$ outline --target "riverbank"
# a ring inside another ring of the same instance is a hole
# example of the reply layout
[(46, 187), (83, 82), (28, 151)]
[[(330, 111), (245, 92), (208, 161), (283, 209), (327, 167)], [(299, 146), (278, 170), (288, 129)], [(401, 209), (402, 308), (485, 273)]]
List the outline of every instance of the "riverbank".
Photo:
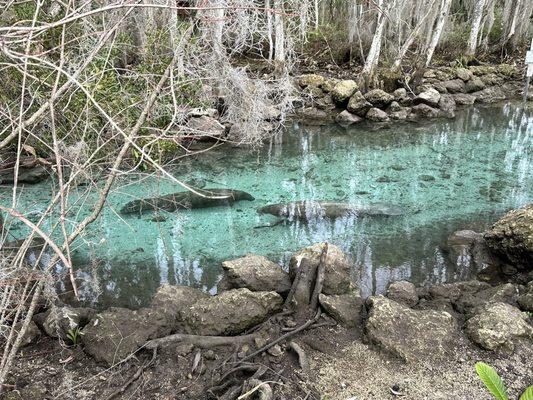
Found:
[[(272, 399), (306, 397), (311, 398), (346, 399), (354, 396), (359, 399), (393, 398), (399, 394), (411, 399), (436, 398), (488, 398), (473, 369), (476, 361), (489, 362), (502, 374), (512, 396), (517, 395), (532, 383), (530, 361), (533, 356), (533, 284), (531, 228), (533, 224), (533, 205), (508, 214), (482, 235), (467, 231), (456, 232), (449, 240), (449, 252), (459, 258), (472, 258), (483, 280), (417, 287), (406, 281), (391, 283), (385, 296), (373, 296), (364, 300), (350, 279), (350, 266), (344, 254), (334, 245), (317, 244), (293, 254), (288, 272), (264, 258), (252, 255), (223, 263), (225, 274), (219, 285), (220, 295), (212, 296), (190, 287), (163, 285), (157, 292), (150, 307), (134, 311), (114, 307), (96, 314), (93, 310), (57, 306), (35, 316), (25, 348), (20, 352), (9, 385), (13, 390), (6, 395), (7, 399), (71, 398), (74, 394), (79, 399), (123, 398), (178, 399), (234, 398), (254, 388)], [(493, 286), (486, 282), (488, 276), (498, 283)]]

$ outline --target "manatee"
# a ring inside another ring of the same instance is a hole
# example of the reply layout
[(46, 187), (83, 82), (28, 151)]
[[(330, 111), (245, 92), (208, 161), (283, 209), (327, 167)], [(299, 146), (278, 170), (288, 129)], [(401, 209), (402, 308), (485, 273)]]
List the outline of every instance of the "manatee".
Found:
[(367, 205), (335, 202), (309, 201), (301, 201), (297, 202), (275, 204), (264, 206), (257, 211), (262, 214), (271, 214), (276, 216), (294, 219), (309, 220), (317, 217), (336, 218), (348, 215), (361, 216), (396, 216), (401, 215), (405, 212), (399, 207), (394, 205), (383, 203), (376, 203)]
[(190, 191), (184, 191), (156, 197), (136, 200), (127, 203), (121, 210), (122, 214), (140, 213), (153, 210), (159, 210), (174, 211), (180, 209), (193, 209), (232, 205), (234, 202), (242, 200), (255, 200), (252, 195), (243, 191), (227, 189), (203, 189), (201, 190), (195, 190), (207, 197), (204, 197)]

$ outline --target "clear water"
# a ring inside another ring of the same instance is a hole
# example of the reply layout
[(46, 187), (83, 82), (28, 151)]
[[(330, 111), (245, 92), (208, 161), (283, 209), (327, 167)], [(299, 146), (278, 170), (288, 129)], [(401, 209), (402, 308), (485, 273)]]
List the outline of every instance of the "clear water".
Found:
[[(184, 161), (171, 171), (177, 178), (209, 188), (223, 187), (243, 190), (253, 194), (257, 200), (237, 202), (234, 206), (128, 216), (120, 216), (118, 210), (130, 199), (174, 192), (182, 190), (169, 180), (147, 175), (134, 181), (121, 181), (113, 191), (103, 215), (77, 243), (74, 253), (78, 274), (84, 278), (81, 290), (86, 302), (99, 306), (118, 305), (137, 307), (147, 303), (155, 290), (162, 282), (191, 285), (213, 292), (221, 274), (220, 262), (249, 253), (261, 254), (285, 266), (292, 252), (316, 242), (328, 241), (341, 247), (351, 258), (353, 278), (366, 294), (382, 292), (391, 280), (406, 279), (419, 283), (451, 281), (470, 277), (475, 271), (451, 264), (442, 250), (449, 234), (458, 229), (484, 229), (505, 211), (533, 201), (533, 107), (507, 103), (502, 107), (468, 109), (460, 112), (455, 120), (442, 120), (418, 124), (401, 124), (378, 130), (365, 125), (345, 130), (335, 126), (319, 127), (294, 126), (289, 128), (278, 143), (271, 143), (256, 151), (240, 148), (222, 147)], [(403, 216), (358, 218), (351, 216), (332, 221), (320, 219), (308, 223), (296, 222), (259, 229), (253, 227), (274, 222), (276, 217), (257, 214), (257, 208), (267, 204), (300, 200), (325, 200), (364, 204), (383, 202), (400, 206), (406, 211)], [(52, 194), (50, 182), (23, 188), (18, 208), (36, 218)], [(71, 215), (73, 224), (89, 212), (90, 199), (83, 199), (84, 205)], [(2, 202), (10, 202), (10, 188), (1, 188)], [(17, 235), (24, 236), (24, 227), (17, 226)], [(166, 219), (157, 223), (156, 215)]]

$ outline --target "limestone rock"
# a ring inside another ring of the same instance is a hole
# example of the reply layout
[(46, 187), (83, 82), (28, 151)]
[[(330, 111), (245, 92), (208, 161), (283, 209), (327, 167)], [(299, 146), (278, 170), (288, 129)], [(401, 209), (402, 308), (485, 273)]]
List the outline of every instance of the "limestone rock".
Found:
[(497, 86), (503, 84), (504, 80), (504, 79), (499, 76), (499, 75), (492, 73), (494, 74), (489, 74), (481, 76), (480, 78), (485, 85), (488, 86)]
[(410, 113), (408, 117), (411, 120), (416, 120), (420, 118), (436, 118), (440, 116), (440, 111), (437, 109), (430, 106), (426, 104), (419, 104), (417, 105), (412, 107)]
[(334, 88), (340, 81), (339, 79), (335, 78), (327, 78), (323, 84), (321, 86), (322, 90), (327, 93), (330, 93)]
[(236, 335), (262, 322), (272, 314), (280, 310), (283, 304), (283, 299), (277, 292), (253, 292), (245, 288), (226, 291), (216, 296), (200, 300), (182, 313), (186, 332), (203, 335)]
[(403, 121), (406, 120), (411, 111), (412, 110), (408, 107), (403, 107), (403, 108), (397, 111), (393, 111), (389, 113), (389, 118), (393, 120), (399, 121)]
[(201, 299), (211, 298), (210, 295), (200, 290), (191, 287), (175, 285), (164, 284), (159, 287), (153, 297), (151, 307), (156, 310), (160, 311), (167, 316), (173, 332), (182, 328), (181, 311), (187, 309)]
[(473, 73), (469, 69), (463, 68), (457, 68), (456, 72), (456, 76), (460, 79), (466, 82), (473, 78)]
[(476, 102), (485, 103), (493, 103), (505, 100), (506, 96), (502, 89), (499, 87), (494, 86), (492, 87), (488, 87), (480, 91), (471, 94), (476, 97)]
[(347, 110), (351, 113), (358, 115), (356, 116), (364, 117), (368, 111), (372, 106), (372, 104), (366, 100), (360, 91), (356, 91), (351, 97), (349, 101), (347, 106)]
[(454, 283), (442, 284), (438, 284), (430, 286), (427, 291), (427, 297), (431, 299), (446, 299), (455, 302), (458, 298), (466, 293), (476, 293), (482, 290), (491, 288), (491, 286), (487, 283), (476, 280), (467, 281)]
[(505, 303), (498, 302), (488, 304), (480, 309), (478, 313), (467, 321), (466, 326), (466, 332), (470, 339), (482, 347), (488, 350), (496, 350), (501, 349), (510, 352), (514, 351), (515, 341), (519, 338), (533, 338), (533, 329), (527, 321), (527, 315), (521, 312), (517, 308)]
[(347, 327), (354, 327), (360, 325), (362, 318), (362, 308), (364, 302), (360, 295), (353, 293), (347, 293), (349, 294), (337, 295), (329, 295), (319, 294), (319, 301), (325, 312), (339, 323)]
[(68, 339), (68, 332), (76, 328), (83, 328), (92, 318), (96, 314), (95, 310), (88, 308), (75, 308), (68, 306), (56, 307), (58, 306), (54, 306), (41, 315), (36, 315), (34, 319), (42, 328), (47, 335), (54, 338)]
[(385, 108), (395, 99), (394, 96), (380, 89), (373, 89), (368, 92), (364, 95), (365, 99), (373, 105), (378, 108)]
[(484, 90), (486, 86), (484, 82), (478, 77), (473, 77), (471, 80), (466, 83), (466, 85), (465, 89), (467, 93), (470, 93), (479, 91)]
[(443, 84), (446, 88), (449, 93), (464, 93), (466, 89), (465, 87), (465, 83), (460, 79), (454, 79), (452, 80), (448, 80), (443, 82)]
[(352, 80), (342, 80), (336, 84), (331, 92), (331, 96), (335, 102), (341, 104), (345, 102), (354, 94), (358, 87), (356, 82)]
[(451, 95), (453, 98), (458, 105), (471, 105), (475, 103), (476, 97), (472, 95), (468, 94), (459, 93)]
[(312, 125), (325, 125), (331, 122), (331, 119), (329, 114), (323, 110), (319, 109), (315, 107), (305, 107), (297, 110), (297, 114), (303, 124)]
[(436, 90), (434, 88), (430, 88), (420, 93), (415, 100), (416, 102), (421, 103), (427, 104), (427, 105), (435, 107), (439, 105), (439, 102), (441, 98), (441, 94)]
[(246, 288), (252, 291), (274, 291), (278, 293), (288, 293), (291, 286), (291, 282), (288, 274), (277, 264), (262, 256), (250, 254), (241, 258), (223, 262), (222, 265), (229, 288)]
[[(325, 260), (325, 275), (323, 289), (322, 293), (329, 295), (337, 295), (349, 293), (354, 287), (350, 279), (350, 265), (345, 255), (340, 248), (329, 243), (327, 256)], [(295, 276), (301, 259), (306, 258), (309, 263), (314, 267), (318, 266), (323, 247), (322, 242), (303, 249), (293, 255), (290, 260), (289, 273), (293, 280)]]
[(497, 254), (524, 270), (529, 271), (533, 270), (533, 203), (520, 209), (508, 213), (493, 225), (491, 229), (484, 233), (484, 237), (489, 248)]
[(442, 354), (451, 348), (457, 339), (457, 333), (455, 319), (448, 313), (443, 311), (425, 310), (414, 310), (382, 296), (375, 296), (368, 299), (369, 308), (369, 316), (366, 325), (366, 332), (371, 342), (409, 362), (416, 362), (423, 359), (432, 358)]
[(345, 127), (351, 125), (356, 124), (364, 120), (360, 117), (354, 114), (353, 114), (346, 110), (345, 110), (340, 113), (336, 115), (335, 120), (338, 124)]
[(478, 272), (489, 267), (495, 266), (500, 263), (490, 251), (484, 239), (482, 234), (469, 230), (455, 231), (448, 239), (447, 246), (448, 259), (456, 265), (461, 267), (471, 269)]
[(469, 315), (476, 312), (476, 309), (488, 303), (500, 302), (509, 303), (515, 306), (518, 295), (518, 289), (512, 284), (508, 283), (489, 288), (473, 293), (463, 293), (454, 303), (455, 308), (461, 313)]
[(187, 133), (197, 136), (209, 138), (217, 138), (223, 136), (225, 132), (225, 128), (217, 119), (207, 116), (199, 116), (201, 117), (190, 118), (187, 124)]
[(441, 95), (441, 97), (439, 101), (438, 106), (444, 115), (448, 118), (455, 118), (456, 103), (453, 97), (450, 95), (444, 94), (446, 95)]
[(171, 322), (163, 312), (154, 309), (148, 308), (133, 311), (128, 309), (113, 307), (101, 313), (97, 314), (83, 330), (82, 340), (85, 352), (93, 357), (97, 361), (110, 365), (123, 360), (142, 346), (149, 340), (165, 336), (171, 332)]
[(387, 297), (392, 300), (406, 305), (409, 307), (415, 306), (418, 302), (419, 298), (416, 289), (415, 285), (410, 282), (406, 281), (398, 281), (390, 284), (387, 291)]
[[(32, 321), (31, 320), (20, 344), (20, 347), (24, 347), (34, 343), (41, 337), (41, 332), (37, 325)], [(19, 327), (20, 329), (20, 324)]]
[(378, 108), (374, 107), (367, 112), (366, 117), (369, 120), (375, 122), (387, 122), (389, 119), (388, 114), (384, 111)]
[(322, 85), (326, 80), (323, 76), (315, 74), (308, 74), (298, 77), (297, 81), (299, 85), (303, 88), (310, 86), (314, 86), (318, 87)]

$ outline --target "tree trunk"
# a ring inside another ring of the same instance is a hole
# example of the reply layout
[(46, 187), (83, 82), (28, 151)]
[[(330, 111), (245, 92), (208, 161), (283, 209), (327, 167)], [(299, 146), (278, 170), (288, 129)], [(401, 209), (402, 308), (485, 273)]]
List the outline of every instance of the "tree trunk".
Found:
[(285, 52), (285, 36), (283, 14), (284, 10), (283, 5), (283, 0), (274, 0), (274, 7), (275, 11), (274, 20), (275, 51), (274, 56), (274, 61), (278, 64), (276, 68), (282, 68), (285, 62), (286, 57)]
[(478, 42), (478, 37), (479, 35), (485, 2), (485, 0), (476, 0), (474, 7), (472, 25), (469, 38), (467, 44), (466, 54), (468, 57), (472, 57), (475, 55)]
[(450, 9), (451, 4), (452, 0), (444, 0), (441, 6), (441, 10), (435, 31), (427, 51), (425, 64), (426, 68), (430, 64), (435, 50), (440, 40), (447, 16)]
[(391, 1), (391, 3), (387, 6), (385, 10), (382, 9), (378, 10), (378, 16), (376, 28), (371, 45), (363, 70), (363, 75), (367, 81), (372, 79), (373, 75), (378, 64), (383, 39), (383, 35), (387, 20), (386, 14), (392, 7), (395, 1)]

